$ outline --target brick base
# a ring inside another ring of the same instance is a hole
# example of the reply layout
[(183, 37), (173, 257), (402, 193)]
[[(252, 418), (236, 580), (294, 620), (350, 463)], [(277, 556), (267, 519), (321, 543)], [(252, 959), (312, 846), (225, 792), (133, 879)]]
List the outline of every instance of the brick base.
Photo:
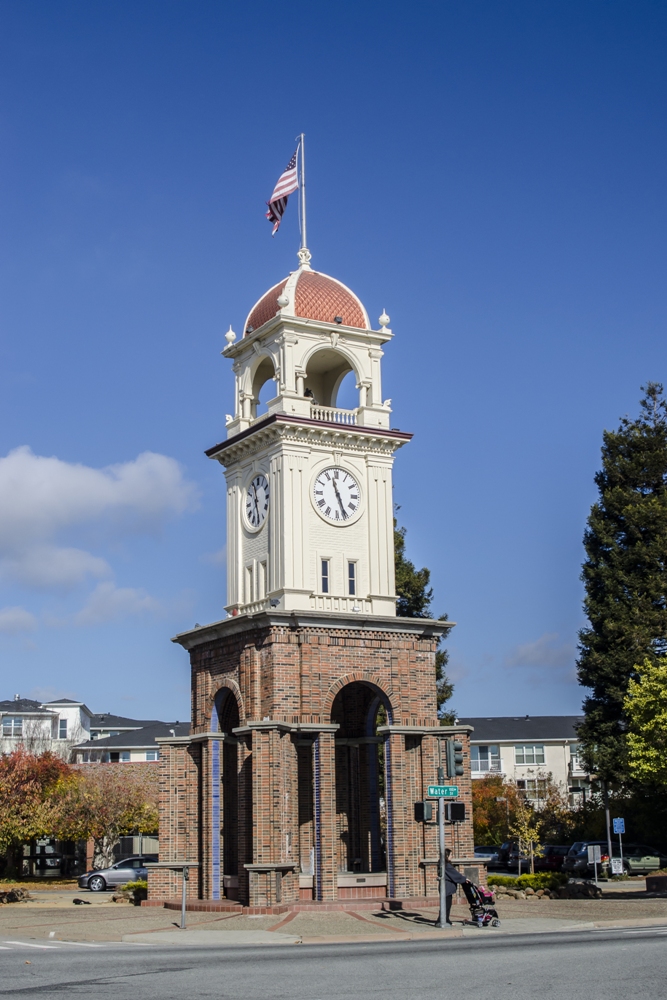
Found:
[[(190, 912), (218, 912), (243, 915), (254, 915), (263, 914), (278, 915), (290, 912), (330, 912), (356, 910), (383, 910), (387, 911), (432, 908), (439, 908), (439, 897), (429, 896), (398, 899), (384, 897), (355, 899), (342, 899), (337, 901), (311, 902), (302, 901), (288, 904), (280, 904), (269, 906), (242, 906), (229, 900), (199, 900), (187, 899), (186, 910)], [(181, 899), (172, 899), (164, 901), (142, 901), (142, 906), (160, 906), (169, 910), (181, 911)], [(466, 900), (454, 897), (454, 904), (459, 903), (467, 906)]]

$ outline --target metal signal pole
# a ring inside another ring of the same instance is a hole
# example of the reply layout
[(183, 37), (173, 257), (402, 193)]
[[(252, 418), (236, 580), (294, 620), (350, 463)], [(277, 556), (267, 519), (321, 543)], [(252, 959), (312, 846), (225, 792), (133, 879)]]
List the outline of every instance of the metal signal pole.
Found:
[(440, 881), (439, 888), (439, 912), (438, 919), (435, 926), (439, 928), (444, 928), (447, 926), (446, 913), (446, 871), (445, 848), (445, 803), (443, 797), (438, 797), (439, 856)]

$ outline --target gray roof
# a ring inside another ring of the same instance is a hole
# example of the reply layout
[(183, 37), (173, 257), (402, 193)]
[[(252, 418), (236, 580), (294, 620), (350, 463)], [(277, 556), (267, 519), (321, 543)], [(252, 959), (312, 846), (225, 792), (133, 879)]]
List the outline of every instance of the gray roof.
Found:
[(152, 725), (159, 723), (159, 720), (152, 719), (144, 720), (139, 720), (123, 717), (108, 713), (95, 713), (91, 715), (91, 729), (97, 729), (101, 728), (110, 729), (137, 729)]
[(44, 712), (41, 702), (25, 698), (20, 698), (17, 700), (11, 699), (0, 701), (0, 712), (5, 713), (25, 713)]
[(91, 749), (104, 750), (154, 748), (156, 738), (168, 738), (171, 734), (170, 730), (174, 729), (176, 737), (188, 736), (190, 732), (190, 723), (172, 722), (158, 722), (149, 724), (141, 728), (109, 737), (86, 741), (77, 745), (76, 749)]
[(576, 724), (583, 722), (583, 716), (526, 716), (512, 717), (493, 717), (459, 718), (457, 722), (474, 727), (470, 740), (474, 743), (499, 742), (510, 741), (523, 742), (557, 740), (573, 740), (577, 739)]

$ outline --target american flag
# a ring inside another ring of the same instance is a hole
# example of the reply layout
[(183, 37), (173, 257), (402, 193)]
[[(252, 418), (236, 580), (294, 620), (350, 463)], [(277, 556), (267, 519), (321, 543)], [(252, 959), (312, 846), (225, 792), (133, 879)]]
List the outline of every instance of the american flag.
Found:
[(272, 237), (277, 232), (288, 201), (288, 196), (298, 189), (297, 164), (298, 147), (277, 183), (270, 199), (267, 203), (268, 209), (266, 216), (273, 225)]

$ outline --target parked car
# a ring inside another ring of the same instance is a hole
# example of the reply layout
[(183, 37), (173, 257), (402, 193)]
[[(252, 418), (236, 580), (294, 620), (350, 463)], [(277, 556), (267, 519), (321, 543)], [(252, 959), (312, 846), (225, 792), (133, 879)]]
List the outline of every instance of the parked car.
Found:
[(570, 850), (569, 846), (555, 845), (544, 845), (542, 855), (534, 860), (535, 871), (561, 871), (564, 860)]
[(500, 848), (497, 846), (485, 847), (487, 846), (475, 846), (474, 851), (475, 859), (483, 863), (489, 868), (495, 868), (499, 867), (499, 852)]
[(516, 842), (512, 841), (504, 841), (498, 849), (498, 862), (499, 866), (506, 866), (508, 861), (509, 855), (512, 849), (516, 848)]
[[(624, 844), (622, 849), (623, 859), (623, 866), (625, 874), (647, 874), (667, 866), (667, 857), (649, 846), (630, 843)], [(614, 844), (614, 855), (620, 857), (620, 850)]]
[(147, 870), (144, 864), (158, 861), (158, 855), (134, 856), (120, 861), (106, 869), (89, 871), (78, 878), (78, 887), (96, 892), (104, 891), (108, 888), (115, 888), (128, 882), (147, 878)]
[[(588, 877), (594, 875), (594, 864), (589, 864), (588, 855), (588, 846), (600, 846), (601, 858), (601, 865), (609, 862), (608, 846), (606, 841), (598, 841), (589, 840), (576, 842), (570, 847), (566, 856), (563, 860), (561, 871), (572, 876)], [(601, 868), (598, 864), (598, 874)]]
[[(519, 867), (519, 851), (518, 844), (513, 844), (509, 850), (505, 864), (508, 869), (518, 871)], [(524, 874), (530, 872), (530, 851), (526, 847), (522, 846), (521, 855), (521, 873)]]

